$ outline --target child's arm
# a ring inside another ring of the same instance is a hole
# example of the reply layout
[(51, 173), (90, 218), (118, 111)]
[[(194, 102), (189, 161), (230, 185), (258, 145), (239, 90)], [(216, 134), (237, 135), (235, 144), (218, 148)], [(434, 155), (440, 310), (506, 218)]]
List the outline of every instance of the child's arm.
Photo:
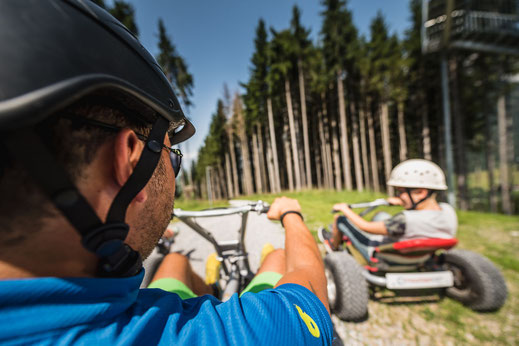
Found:
[(356, 226), (360, 229), (366, 232), (374, 234), (388, 235), (388, 232), (384, 222), (382, 221), (367, 221), (360, 216), (351, 209), (347, 204), (343, 203), (339, 203), (334, 205), (333, 209), (340, 211)]

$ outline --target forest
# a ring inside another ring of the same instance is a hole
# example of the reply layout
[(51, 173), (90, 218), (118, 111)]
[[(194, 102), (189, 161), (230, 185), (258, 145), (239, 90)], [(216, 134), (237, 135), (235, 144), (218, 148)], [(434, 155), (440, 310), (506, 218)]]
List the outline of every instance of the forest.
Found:
[[(398, 162), (411, 158), (422, 158), (433, 160), (445, 169), (447, 160), (445, 147), (446, 125), (443, 120), (440, 53), (425, 54), (422, 49), (422, 0), (409, 0), (410, 14), (408, 27), (401, 38), (391, 32), (382, 13), (378, 12), (371, 22), (368, 35), (362, 35), (356, 27), (347, 0), (321, 0), (322, 22), (315, 41), (311, 39), (311, 29), (303, 25), (299, 8), (295, 5), (286, 29), (276, 30), (262, 19), (257, 22), (248, 80), (241, 83), (242, 89), (231, 92), (224, 84), (221, 98), (215, 105), (209, 131), (192, 167), (185, 167), (178, 190), (187, 198), (229, 199), (244, 195), (320, 189), (385, 192), (392, 195), (391, 188), (385, 184), (391, 170)], [(519, 121), (518, 59), (512, 55), (457, 49), (446, 51), (449, 78), (452, 148), (454, 160), (454, 184), (458, 208), (518, 214), (519, 192), (519, 145), (517, 137)], [(158, 25), (159, 53), (156, 57), (184, 105), (190, 107), (193, 85), (193, 78), (159, 18)], [(109, 11), (137, 35), (132, 6), (123, 1), (115, 1)], [(104, 1), (95, 1), (105, 7)]]

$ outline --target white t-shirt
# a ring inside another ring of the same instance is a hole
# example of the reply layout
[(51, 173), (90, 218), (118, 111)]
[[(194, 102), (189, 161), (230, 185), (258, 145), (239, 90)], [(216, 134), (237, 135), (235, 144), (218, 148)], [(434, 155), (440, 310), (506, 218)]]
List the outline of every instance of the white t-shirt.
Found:
[(441, 210), (407, 210), (400, 213), (385, 221), (389, 236), (393, 241), (397, 239), (400, 241), (403, 240), (423, 238), (453, 238), (456, 234), (458, 223), (455, 211), (448, 203), (439, 203)]

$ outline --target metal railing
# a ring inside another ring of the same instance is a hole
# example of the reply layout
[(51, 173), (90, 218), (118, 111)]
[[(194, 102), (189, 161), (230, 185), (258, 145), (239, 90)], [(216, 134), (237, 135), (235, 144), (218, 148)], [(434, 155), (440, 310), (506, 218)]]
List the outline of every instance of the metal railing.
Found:
[(436, 15), (431, 16), (430, 9), (431, 1), (424, 0), (422, 16), (426, 19), (423, 24), (422, 41), (423, 52), (434, 52), (446, 47), (517, 54), (519, 50), (519, 13), (509, 13), (485, 11), (480, 10), (471, 2), (467, 2), (461, 7), (458, 3), (456, 8), (451, 11), (449, 17), (445, 12), (441, 14), (437, 9), (443, 7), (446, 2), (442, 2), (442, 6), (434, 5)]

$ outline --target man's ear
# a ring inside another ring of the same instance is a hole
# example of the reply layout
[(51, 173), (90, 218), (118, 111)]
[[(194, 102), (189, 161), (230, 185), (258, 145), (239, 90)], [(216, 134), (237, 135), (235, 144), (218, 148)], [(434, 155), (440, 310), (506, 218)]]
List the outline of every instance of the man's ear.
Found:
[[(114, 144), (114, 167), (113, 165), (114, 179), (116, 184), (121, 187), (127, 182), (139, 160), (144, 146), (142, 141), (140, 141), (134, 131), (128, 128), (124, 128), (116, 136)], [(146, 201), (147, 197), (146, 189), (142, 189), (136, 196), (134, 200), (141, 202)]]
[(113, 167), (114, 177), (116, 184), (122, 187), (130, 177), (141, 155), (143, 146), (133, 130), (124, 127), (116, 136), (114, 144), (114, 154)]

